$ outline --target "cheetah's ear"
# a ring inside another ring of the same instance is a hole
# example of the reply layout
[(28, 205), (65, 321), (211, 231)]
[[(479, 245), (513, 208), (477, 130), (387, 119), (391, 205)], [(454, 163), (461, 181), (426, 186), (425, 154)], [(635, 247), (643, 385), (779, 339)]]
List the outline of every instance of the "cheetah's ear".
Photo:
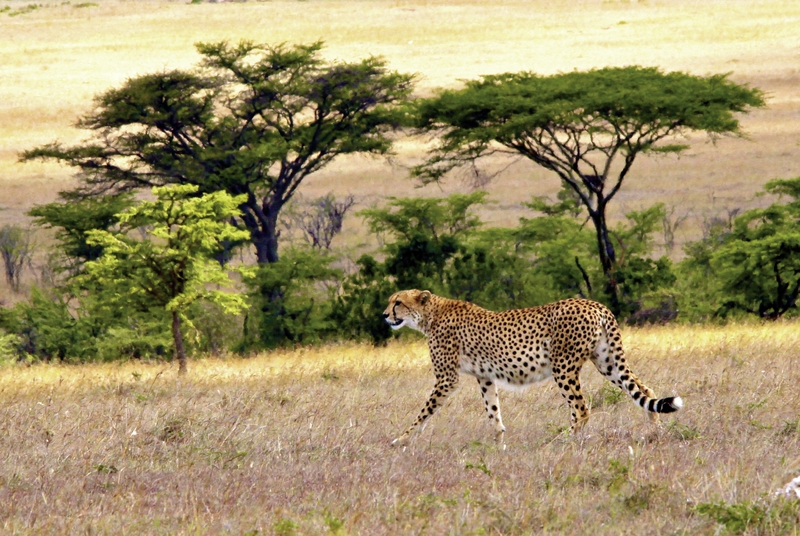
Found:
[(431, 291), (425, 290), (420, 293), (418, 300), (421, 305), (425, 305), (429, 300), (432, 295)]

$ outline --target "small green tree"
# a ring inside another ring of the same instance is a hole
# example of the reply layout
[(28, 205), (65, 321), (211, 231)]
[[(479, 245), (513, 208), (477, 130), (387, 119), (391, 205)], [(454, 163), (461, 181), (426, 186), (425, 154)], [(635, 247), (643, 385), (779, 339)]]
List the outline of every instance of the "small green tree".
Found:
[(712, 264), (713, 255), (730, 240), (733, 228), (733, 219), (740, 209), (726, 210), (727, 214), (723, 218), (720, 214), (704, 218), (702, 239), (688, 242), (682, 247), (686, 257), (676, 265), (677, 280), (675, 288), (680, 300), (681, 319), (693, 322), (707, 322), (721, 318), (722, 304), (728, 300), (724, 293), (716, 270)]
[(357, 261), (358, 271), (343, 280), (341, 292), (336, 298), (333, 304), (331, 318), (336, 324), (338, 334), (345, 339), (354, 340), (367, 339), (376, 344), (383, 344), (395, 334), (378, 312), (386, 306), (386, 299), (399, 289), (393, 279), (386, 271), (386, 266), (369, 255), (363, 255)]
[(593, 298), (597, 275), (596, 260), (591, 254), (591, 235), (581, 226), (581, 222), (567, 216), (552, 215), (530, 218), (521, 218), (519, 226), (513, 231), (516, 242), (518, 254), (530, 256), (532, 260), (529, 269), (538, 286), (537, 293), (540, 297), (536, 301), (537, 305), (569, 297)]
[(619, 310), (619, 294), (614, 273), (617, 263), (617, 253), (607, 221), (608, 206), (623, 185), (639, 154), (678, 154), (689, 146), (668, 142), (691, 131), (704, 131), (713, 137), (740, 134), (739, 124), (734, 114), (765, 105), (761, 91), (734, 84), (724, 75), (700, 77), (677, 72), (665, 74), (654, 68), (624, 67), (542, 76), (527, 72), (493, 75), (469, 82), (464, 89), (445, 91), (435, 97), (417, 101), (418, 128), (441, 134), (441, 142), (426, 162), (414, 170), (425, 182), (438, 180), (451, 169), (464, 165), (475, 165), (481, 158), (497, 154), (521, 155), (554, 173), (563, 184), (570, 189), (587, 213), (594, 227), (598, 257), (605, 279), (605, 290), (614, 309)]
[[(270, 348), (288, 344), (307, 344), (319, 342), (323, 337), (333, 331), (334, 324), (330, 317), (331, 293), (324, 288), (326, 284), (337, 283), (341, 278), (341, 272), (328, 267), (333, 259), (313, 249), (292, 248), (285, 251), (278, 262), (260, 266), (244, 280), (251, 290), (250, 299), (252, 304), (245, 327), (244, 345), (249, 347)], [(278, 298), (266, 299), (265, 295)]]
[(94, 318), (79, 314), (73, 314), (66, 299), (59, 294), (49, 294), (34, 286), (28, 300), (19, 302), (12, 308), (4, 309), (0, 308), (0, 328), (15, 336), (17, 344), (15, 349), (18, 358), (34, 358), (46, 361), (57, 360), (81, 361), (95, 358), (95, 347), (98, 337), (102, 335), (102, 327)]
[(424, 288), (440, 289), (445, 277), (444, 272), (448, 261), (458, 250), (466, 235), (481, 225), (480, 220), (470, 212), (472, 208), (485, 202), (486, 192), (475, 192), (471, 194), (454, 194), (445, 199), (403, 198), (392, 198), (387, 208), (362, 210), (359, 214), (367, 220), (370, 231), (379, 235), (389, 234), (393, 240), (386, 244), (386, 271), (395, 278), (398, 288)]
[(762, 318), (775, 319), (796, 310), (800, 289), (800, 178), (785, 180), (777, 180), (767, 183), (765, 190), (770, 193), (791, 197), (791, 202), (784, 204), (776, 203), (766, 208), (751, 210), (734, 217), (738, 210), (728, 211), (727, 217), (711, 219), (706, 229), (704, 238), (687, 244), (684, 248), (687, 256), (677, 267), (678, 281), (682, 314), (690, 320), (703, 321), (714, 318), (723, 319), (735, 313), (754, 314)]
[[(189, 306), (200, 299), (218, 303), (226, 313), (238, 313), (246, 306), (242, 296), (212, 288), (232, 285), (227, 271), (211, 258), (223, 240), (236, 241), (247, 235), (246, 231), (238, 230), (227, 222), (240, 213), (237, 206), (243, 202), (243, 197), (233, 197), (222, 191), (195, 197), (199, 187), (190, 185), (152, 188), (156, 201), (140, 203), (119, 215), (119, 231), (93, 230), (88, 232), (87, 244), (102, 247), (102, 256), (85, 264), (85, 274), (79, 278), (85, 284), (101, 289), (106, 306), (116, 311), (128, 307), (137, 311), (161, 310), (170, 314), (175, 356), (179, 364), (179, 373), (184, 374), (187, 368), (182, 326)], [(138, 229), (142, 237), (135, 236)]]
[(667, 288), (675, 283), (676, 278), (672, 270), (672, 262), (666, 255), (656, 260), (650, 257), (654, 244), (653, 238), (666, 213), (664, 205), (660, 203), (639, 211), (631, 211), (625, 214), (627, 221), (618, 225), (610, 232), (620, 254), (613, 272), (614, 282), (618, 290), (618, 314), (625, 316), (636, 312), (642, 308), (644, 297), (660, 289)]

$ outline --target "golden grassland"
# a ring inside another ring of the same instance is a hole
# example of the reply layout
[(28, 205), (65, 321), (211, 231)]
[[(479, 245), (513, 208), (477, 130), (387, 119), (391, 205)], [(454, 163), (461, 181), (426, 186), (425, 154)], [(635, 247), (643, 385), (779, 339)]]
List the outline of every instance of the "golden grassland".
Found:
[(795, 322), (707, 327), (626, 328), (624, 339), (633, 370), (659, 394), (681, 394), (687, 406), (654, 426), (636, 405), (610, 388), (588, 364), (582, 378), (595, 408), (585, 431), (574, 437), (563, 434), (570, 413), (550, 380), (523, 393), (500, 394), (507, 428), (505, 450), (495, 443), (474, 380), (462, 376), (463, 385), (407, 450), (392, 449), (388, 443), (414, 419), (434, 383), (424, 342), (417, 339), (381, 347), (346, 345), (275, 352), (248, 358), (193, 360), (187, 378), (179, 379), (169, 364), (131, 362), (80, 366), (46, 365), (0, 368), (0, 529), (3, 533), (180, 534), (403, 534), (718, 534), (722, 526), (697, 511), (697, 504), (722, 502), (784, 514), (759, 518), (745, 532), (749, 534), (798, 534), (799, 504), (776, 498), (773, 492), (800, 473), (800, 391), (800, 330)]

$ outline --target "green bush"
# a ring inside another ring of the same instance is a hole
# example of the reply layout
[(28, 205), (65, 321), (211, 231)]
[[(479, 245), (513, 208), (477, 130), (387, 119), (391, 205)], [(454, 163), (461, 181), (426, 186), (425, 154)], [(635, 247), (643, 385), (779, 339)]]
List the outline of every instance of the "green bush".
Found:
[(796, 529), (800, 520), (800, 502), (779, 500), (770, 505), (753, 503), (747, 501), (734, 503), (720, 502), (699, 503), (694, 510), (699, 514), (712, 519), (717, 523), (722, 524), (729, 533), (740, 534), (753, 530), (755, 534), (787, 534)]
[(797, 302), (800, 295), (800, 210), (800, 178), (767, 183), (766, 191), (789, 196), (793, 199), (787, 204), (776, 203), (766, 208), (747, 211), (731, 221), (719, 223), (711, 227), (704, 239), (686, 245), (687, 258), (677, 266), (678, 281), (676, 287), (680, 296), (682, 316), (691, 321), (704, 321), (751, 315), (770, 319), (797, 314)]
[(14, 334), (6, 334), (0, 333), (0, 366), (11, 364), (19, 360), (18, 348), (19, 348), (20, 341), (18, 336)]
[(220, 355), (235, 348), (241, 343), (243, 335), (243, 324), (245, 316), (225, 314), (220, 305), (205, 301), (192, 304), (187, 315), (191, 325), (187, 339), (188, 346), (193, 354), (205, 354)]
[(384, 264), (377, 262), (372, 256), (364, 255), (357, 261), (358, 271), (343, 280), (340, 294), (336, 297), (332, 308), (331, 317), (337, 328), (337, 336), (350, 340), (368, 340), (376, 344), (384, 344), (394, 333), (381, 316), (388, 299), (398, 288), (393, 278), (388, 275)]
[(766, 209), (751, 210), (736, 219), (731, 237), (711, 258), (711, 264), (715, 271), (723, 292), (729, 297), (723, 304), (723, 311), (738, 310), (755, 314), (763, 318), (776, 319), (789, 312), (795, 312), (800, 291), (800, 232), (796, 219), (785, 206), (773, 205)]
[(57, 360), (83, 361), (96, 358), (95, 341), (102, 331), (101, 324), (94, 319), (72, 313), (68, 304), (61, 296), (46, 293), (39, 289), (33, 288), (29, 302), (20, 302), (14, 308), (5, 310), (0, 318), (0, 327), (17, 337), (16, 354), (21, 358), (29, 356), (46, 361)]
[(502, 310), (537, 305), (546, 301), (551, 296), (552, 286), (544, 282), (541, 273), (530, 256), (516, 252), (512, 243), (504, 240), (499, 229), (490, 229), (479, 234), (467, 244), (461, 246), (446, 267), (441, 287), (447, 297), (473, 302), (492, 310)]
[(341, 276), (340, 271), (330, 268), (331, 258), (309, 249), (292, 249), (284, 252), (279, 262), (260, 265), (252, 276), (246, 278), (251, 305), (245, 321), (243, 339), (238, 350), (273, 348), (293, 344), (308, 344), (317, 343), (333, 333), (335, 326), (330, 314), (332, 303), (332, 291), (328, 288), (335, 288)]

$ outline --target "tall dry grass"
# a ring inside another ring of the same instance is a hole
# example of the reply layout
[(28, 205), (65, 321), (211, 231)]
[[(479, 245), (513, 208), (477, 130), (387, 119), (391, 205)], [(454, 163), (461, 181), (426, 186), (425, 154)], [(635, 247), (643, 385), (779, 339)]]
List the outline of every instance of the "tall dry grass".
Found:
[(799, 507), (771, 494), (800, 472), (799, 392), (800, 334), (796, 322), (714, 328), (672, 327), (625, 330), (624, 339), (633, 370), (659, 394), (681, 394), (687, 407), (656, 428), (630, 400), (620, 398), (589, 365), (582, 375), (595, 409), (584, 433), (574, 438), (561, 433), (569, 419), (568, 410), (550, 381), (522, 393), (501, 393), (507, 432), (505, 451), (495, 444), (474, 381), (464, 376), (462, 387), (407, 450), (392, 449), (388, 443), (416, 416), (434, 382), (423, 341), (397, 343), (385, 348), (348, 345), (270, 353), (251, 358), (208, 359), (191, 362), (188, 378), (178, 380), (174, 366), (154, 363), (15, 367), (0, 370), (0, 532), (22, 534), (255, 534), (442, 534), (718, 534), (722, 525), (697, 511), (697, 504), (710, 503), (766, 513), (745, 527), (748, 534), (797, 534)]

